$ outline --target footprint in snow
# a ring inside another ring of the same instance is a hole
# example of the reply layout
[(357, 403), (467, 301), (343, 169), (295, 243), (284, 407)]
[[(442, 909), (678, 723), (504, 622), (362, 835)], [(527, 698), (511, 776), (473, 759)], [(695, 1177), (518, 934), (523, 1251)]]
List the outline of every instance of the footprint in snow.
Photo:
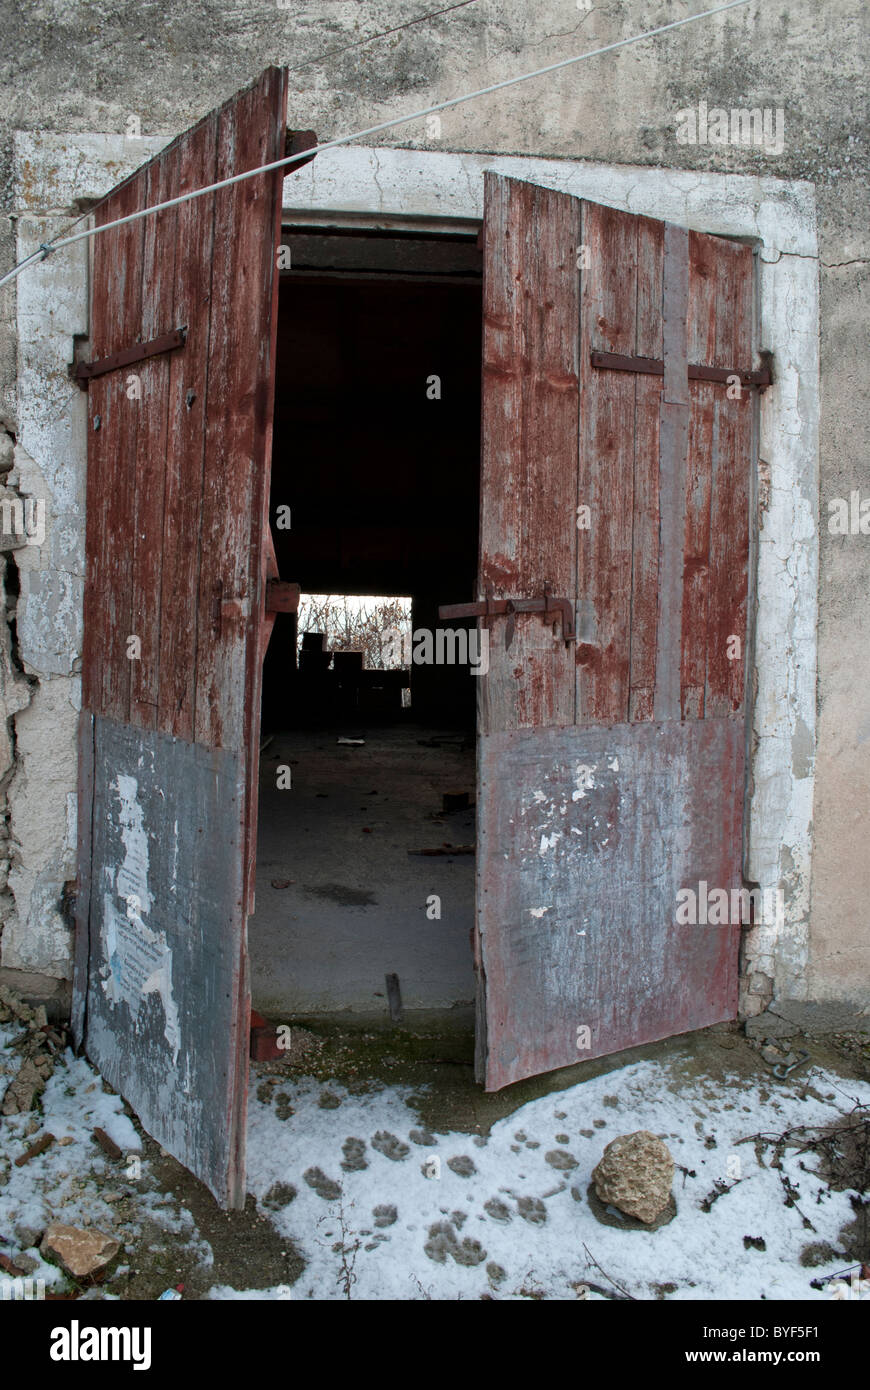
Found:
[(428, 1236), (423, 1248), (426, 1255), (436, 1263), (445, 1264), (450, 1257), (458, 1264), (470, 1267), (478, 1265), (486, 1259), (487, 1253), (476, 1239), (465, 1237), (460, 1243), (453, 1226), (448, 1220), (435, 1223), (429, 1227)]
[(512, 1214), (506, 1204), (499, 1199), (494, 1197), (487, 1200), (484, 1204), (484, 1209), (491, 1218), (495, 1221), (502, 1224), (507, 1224), (512, 1218)]
[(342, 1149), (344, 1158), (341, 1164), (342, 1169), (349, 1172), (354, 1171), (360, 1171), (366, 1169), (368, 1165), (365, 1155), (365, 1142), (359, 1138), (349, 1137), (343, 1142)]
[(388, 1158), (394, 1161), (400, 1161), (406, 1158), (410, 1152), (409, 1146), (388, 1131), (378, 1131), (370, 1141), (373, 1148)]
[(318, 1196), (327, 1201), (335, 1200), (341, 1196), (342, 1189), (340, 1184), (331, 1179), (317, 1166), (306, 1170), (303, 1176), (305, 1183), (314, 1190)]
[(543, 1224), (547, 1219), (546, 1209), (542, 1201), (537, 1198), (524, 1196), (517, 1199), (517, 1207), (521, 1217), (532, 1224)]
[(472, 1159), (468, 1155), (453, 1156), (447, 1160), (447, 1166), (457, 1175), (465, 1178), (469, 1178), (474, 1175), (477, 1171)]
[(272, 1210), (279, 1210), (294, 1200), (297, 1195), (297, 1189), (293, 1185), (278, 1181), (271, 1186), (262, 1199), (262, 1205)]
[(545, 1154), (545, 1161), (554, 1168), (561, 1171), (568, 1171), (577, 1167), (578, 1163), (572, 1154), (564, 1150), (559, 1149), (550, 1151)]
[(435, 1136), (427, 1129), (412, 1129), (409, 1133), (409, 1137), (415, 1145), (423, 1147), (433, 1147), (437, 1141)]
[(376, 1206), (373, 1210), (374, 1226), (381, 1228), (392, 1226), (397, 1220), (398, 1213), (396, 1207), (390, 1203)]

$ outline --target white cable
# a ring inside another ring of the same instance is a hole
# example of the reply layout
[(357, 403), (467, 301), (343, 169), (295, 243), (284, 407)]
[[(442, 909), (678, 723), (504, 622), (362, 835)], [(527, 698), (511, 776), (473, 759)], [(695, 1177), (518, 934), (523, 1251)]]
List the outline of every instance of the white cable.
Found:
[(508, 78), (489, 86), (380, 123), (362, 130), (328, 141), (301, 152), (227, 178), (104, 224), (90, 228), (42, 246), (0, 278), (0, 289), (33, 263), (39, 262), (62, 247), (217, 191), (258, 175), (270, 172), (356, 140), (377, 134), (403, 124), (556, 71), (580, 62), (650, 38), (704, 18), (747, 4), (751, 0), (731, 0), (726, 4), (684, 18), (588, 52), (565, 59), (519, 76)]

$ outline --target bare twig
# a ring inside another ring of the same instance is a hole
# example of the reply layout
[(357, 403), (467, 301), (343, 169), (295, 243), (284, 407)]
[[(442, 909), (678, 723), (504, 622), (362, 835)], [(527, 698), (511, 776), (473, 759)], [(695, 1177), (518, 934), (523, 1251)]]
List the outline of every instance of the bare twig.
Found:
[(584, 1243), (583, 1248), (589, 1259), (608, 1281), (624, 1295), (628, 1299), (632, 1301), (637, 1301), (635, 1297), (613, 1279), (607, 1273), (589, 1251), (588, 1246)]

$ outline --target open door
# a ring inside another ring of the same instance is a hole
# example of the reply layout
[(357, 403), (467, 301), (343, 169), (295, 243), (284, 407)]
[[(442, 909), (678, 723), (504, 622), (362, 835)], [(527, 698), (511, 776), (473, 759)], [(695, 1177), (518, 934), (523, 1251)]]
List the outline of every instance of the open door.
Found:
[(754, 390), (767, 376), (752, 369), (753, 267), (751, 247), (597, 205), (531, 184), (485, 175), (482, 520), (477, 612), (490, 629), (490, 666), (480, 701), (476, 965), (479, 989), (477, 1071), (487, 1088), (736, 1016), (740, 917), (720, 925), (681, 923), (679, 890), (736, 890), (741, 910), (746, 625)]
[[(89, 389), (87, 556), (80, 749), (78, 918), (73, 1022), (76, 1041), (133, 1108), (150, 1134), (207, 1184), (222, 1206), (244, 1203), (244, 1143), (250, 1006), (246, 970), (246, 917), (252, 909), (253, 855), (266, 567), (280, 224), (283, 171), (279, 169), (100, 235), (93, 240), (90, 361), (78, 368)], [(103, 223), (284, 156), (286, 131), (286, 72), (270, 67), (256, 83), (215, 111), (116, 189), (96, 212)]]

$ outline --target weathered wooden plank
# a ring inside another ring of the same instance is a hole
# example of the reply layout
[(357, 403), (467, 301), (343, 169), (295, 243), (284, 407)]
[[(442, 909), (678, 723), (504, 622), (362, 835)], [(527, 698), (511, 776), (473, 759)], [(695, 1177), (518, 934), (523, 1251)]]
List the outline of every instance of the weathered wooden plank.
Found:
[[(250, 734), (251, 720), (260, 717), (247, 707), (251, 692), (249, 643), (259, 652), (259, 627), (263, 596), (262, 556), (263, 490), (268, 484), (266, 452), (274, 387), (273, 304), (275, 278), (276, 174), (251, 179), (216, 194), (209, 358), (220, 369), (209, 371), (198, 606), (201, 615), (213, 614), (212, 622), (200, 622), (197, 634), (197, 669), (195, 701), (195, 739), (212, 746), (241, 747)], [(217, 179), (279, 158), (283, 148), (286, 75), (275, 67), (219, 113), (216, 167)]]
[[(86, 537), (88, 582), (86, 586), (83, 685), (88, 707), (100, 711), (110, 708), (125, 715), (129, 701), (130, 673), (126, 639), (129, 633), (131, 584), (129, 559), (132, 540), (132, 514), (130, 501), (135, 453), (136, 414), (128, 408), (119, 374), (113, 373), (94, 381), (89, 390), (89, 434)], [(142, 225), (139, 221), (95, 237), (90, 333), (93, 357), (104, 357), (137, 340), (141, 310), (141, 259)], [(129, 180), (95, 212), (95, 222), (100, 225), (142, 207), (145, 185), (141, 177)]]
[[(721, 715), (743, 708), (747, 611), (749, 530), (749, 480), (752, 463), (752, 418), (757, 406), (754, 392), (742, 389), (738, 399), (720, 391), (717, 401), (718, 433), (715, 474), (711, 507), (710, 593), (716, 595), (709, 614), (707, 664), (707, 704), (711, 713)], [(734, 362), (753, 361), (753, 261), (751, 247), (718, 239), (715, 365), (728, 366)]]
[(659, 453), (660, 540), (657, 627), (656, 680), (653, 710), (657, 719), (679, 718), (681, 710), (680, 691), (683, 571), (686, 513), (686, 482), (690, 399), (687, 369), (688, 232), (667, 222), (664, 227), (663, 295), (662, 308), (664, 377), (660, 408)]
[(582, 274), (581, 337), (581, 402), (578, 501), (591, 505), (591, 528), (578, 531), (577, 593), (594, 606), (596, 641), (577, 645), (577, 695), (578, 723), (625, 721), (629, 708), (632, 580), (632, 538), (634, 503), (634, 433), (636, 380), (634, 374), (604, 373), (591, 368), (590, 353), (595, 349), (625, 353), (634, 352), (637, 333), (637, 219), (614, 209), (583, 202), (583, 242), (587, 249), (589, 268)]
[[(575, 597), (577, 536), (578, 360), (580, 214), (576, 198), (488, 173), (485, 177), (485, 244), (481, 543), (478, 596), (540, 598), (547, 587), (556, 597)], [(480, 693), (483, 728), (521, 727), (573, 722), (575, 705), (573, 657), (561, 639), (561, 627), (553, 628), (534, 615), (518, 615), (510, 651), (505, 649), (505, 620), (495, 620), (491, 635), (490, 670)]]
[(740, 829), (742, 808), (743, 728), (741, 719), (497, 732), (481, 738), (479, 874), (487, 896), (480, 943), (487, 1004), (486, 1088), (493, 1091), (525, 1077), (736, 1016), (740, 926), (679, 925), (677, 892), (703, 883), (731, 891), (741, 889)]
[[(634, 460), (634, 495), (632, 548), (632, 590), (630, 632), (630, 675), (629, 722), (653, 719), (657, 638), (657, 600), (659, 557), (659, 407), (662, 382), (657, 378), (639, 374), (635, 379)], [(638, 249), (636, 355), (662, 358), (662, 319), (663, 223), (640, 216), (637, 220)]]
[[(687, 465), (686, 516), (680, 681), (683, 718), (703, 718), (707, 660), (710, 529), (714, 410), (721, 387), (693, 380), (690, 385), (689, 443)], [(695, 364), (714, 365), (718, 268), (714, 238), (689, 231), (689, 271), (687, 336), (689, 361)]]
[[(138, 414), (132, 565), (131, 632), (138, 639), (140, 656), (131, 662), (130, 722), (149, 729), (157, 726), (160, 679), (161, 584), (167, 491), (166, 483), (171, 359), (162, 355), (138, 364), (132, 373), (122, 372), (131, 409)], [(174, 326), (173, 305), (176, 264), (178, 210), (173, 208), (144, 221), (143, 262), (142, 340), (149, 341)], [(167, 201), (178, 193), (179, 165), (177, 154), (165, 154), (147, 166), (146, 205)]]
[[(135, 485), (137, 462), (136, 444), (139, 420), (137, 405), (126, 396), (123, 372), (108, 374), (102, 394), (105, 412), (106, 446), (111, 449), (110, 475), (102, 478), (106, 490), (97, 498), (104, 528), (99, 580), (104, 593), (106, 625), (96, 657), (102, 674), (99, 711), (120, 719), (128, 718), (131, 680), (131, 662), (128, 656), (128, 639), (132, 632), (132, 567)], [(130, 345), (141, 337), (143, 220), (135, 221), (96, 238), (93, 307), (95, 356), (104, 356)], [(121, 217), (146, 205), (147, 181), (144, 171), (130, 179), (96, 212), (97, 223)]]
[[(211, 614), (198, 612), (200, 537), (199, 532), (202, 507), (214, 213), (214, 199), (200, 197), (178, 208), (175, 291), (172, 313), (189, 326), (185, 351), (170, 360), (165, 523), (162, 570), (158, 728), (184, 738), (193, 738), (198, 620), (211, 622)], [(177, 153), (180, 192), (214, 182), (217, 132), (216, 112), (183, 138)]]

